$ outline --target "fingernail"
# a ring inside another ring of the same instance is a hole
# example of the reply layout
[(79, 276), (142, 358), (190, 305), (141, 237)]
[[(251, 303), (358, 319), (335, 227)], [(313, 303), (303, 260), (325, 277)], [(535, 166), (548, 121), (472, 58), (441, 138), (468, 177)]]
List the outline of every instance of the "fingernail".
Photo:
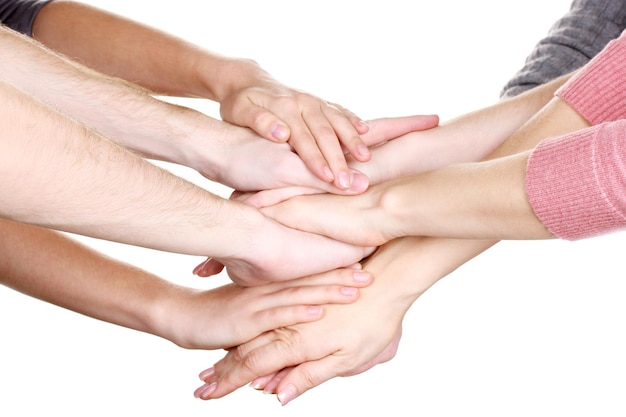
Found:
[(365, 282), (369, 280), (371, 275), (367, 272), (362, 270), (355, 270), (353, 273), (353, 277), (355, 281), (360, 282)]
[(199, 275), (199, 274), (206, 263), (208, 261), (205, 261), (195, 267), (193, 271), (194, 276), (195, 275)]
[(208, 399), (209, 396), (215, 391), (217, 387), (217, 383), (215, 382), (201, 387), (200, 387), (194, 392), (194, 396), (195, 398)]
[(340, 291), (345, 295), (354, 295), (358, 290), (357, 288), (351, 287), (342, 287)]
[(366, 156), (370, 154), (369, 150), (365, 145), (361, 145), (357, 147), (357, 152), (361, 155)]
[(213, 374), (214, 376), (215, 371), (214, 367), (212, 367), (205, 370), (200, 373), (199, 378), (204, 381), (205, 381), (211, 377)]
[(286, 126), (282, 124), (278, 123), (275, 124), (271, 126), (270, 132), (271, 136), (276, 139), (279, 140), (283, 141), (288, 139), (288, 130)]
[(341, 187), (346, 188), (346, 189), (350, 187), (351, 183), (351, 176), (346, 172), (340, 172), (339, 175), (339, 182)]
[(295, 398), (297, 394), (297, 391), (295, 386), (291, 384), (288, 384), (288, 385), (284, 387), (277, 393), (277, 397), (280, 403), (284, 406), (289, 402)]
[(309, 306), (308, 309), (309, 314), (316, 316), (322, 313), (322, 307), (318, 306)]

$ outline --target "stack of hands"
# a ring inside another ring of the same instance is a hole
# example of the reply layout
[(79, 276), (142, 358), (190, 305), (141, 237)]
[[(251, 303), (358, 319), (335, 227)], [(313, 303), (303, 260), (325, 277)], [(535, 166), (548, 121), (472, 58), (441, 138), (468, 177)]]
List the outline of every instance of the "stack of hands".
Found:
[[(357, 374), (394, 357), (401, 336), (403, 318), (414, 301), (437, 281), (501, 239), (541, 239), (555, 237), (536, 216), (526, 193), (526, 168), (532, 151), (541, 141), (588, 129), (591, 124), (555, 92), (572, 78), (569, 73), (526, 92), (442, 124), (436, 115), (383, 118), (366, 122), (343, 107), (279, 83), (251, 60), (221, 57), (163, 33), (79, 3), (58, 1), (44, 5), (33, 24), (33, 39), (1, 26), (0, 40), (6, 58), (0, 61), (0, 102), (5, 132), (0, 137), (0, 188), (6, 197), (0, 208), (0, 280), (16, 290), (93, 317), (163, 337), (186, 349), (227, 349), (224, 358), (199, 374), (204, 383), (194, 394), (204, 400), (222, 397), (246, 384), (275, 395), (283, 405), (330, 378)], [(210, 256), (193, 271), (200, 278), (226, 271), (233, 283), (207, 291), (180, 287), (147, 272), (103, 256), (68, 238), (62, 231), (183, 254)], [(234, 190), (231, 200), (222, 199), (150, 163), (147, 158), (185, 165)], [(220, 103), (221, 120), (157, 99), (161, 95), (201, 97)]]

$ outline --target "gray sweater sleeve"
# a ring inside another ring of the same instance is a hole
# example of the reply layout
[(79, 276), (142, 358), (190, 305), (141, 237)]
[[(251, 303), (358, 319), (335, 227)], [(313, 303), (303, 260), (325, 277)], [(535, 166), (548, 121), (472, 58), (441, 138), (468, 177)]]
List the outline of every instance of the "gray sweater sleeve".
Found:
[(4, 24), (12, 29), (27, 35), (32, 36), (32, 25), (37, 14), (43, 6), (51, 0), (0, 0), (0, 23)]
[(626, 26), (626, 0), (573, 0), (569, 11), (553, 25), (546, 37), (539, 42), (526, 60), (524, 65), (503, 88), (501, 92), (501, 98), (511, 97), (582, 67), (603, 48), (611, 40), (619, 37)]

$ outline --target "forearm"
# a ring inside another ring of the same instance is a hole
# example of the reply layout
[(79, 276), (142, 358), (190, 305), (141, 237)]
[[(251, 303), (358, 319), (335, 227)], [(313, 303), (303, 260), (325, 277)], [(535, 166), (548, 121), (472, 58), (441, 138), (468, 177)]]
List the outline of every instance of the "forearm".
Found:
[(218, 101), (225, 96), (229, 88), (246, 77), (250, 71), (261, 75), (260, 67), (250, 61), (225, 57), (205, 50), (184, 40), (154, 28), (112, 13), (78, 2), (57, 0), (43, 7), (35, 20), (33, 28), (33, 37), (47, 46), (98, 71), (136, 83), (158, 94), (186, 97), (202, 97)]
[[(185, 164), (189, 158), (190, 149), (189, 142), (193, 132), (201, 129), (218, 137), (226, 128), (225, 124), (189, 109), (168, 104), (154, 98), (138, 87), (114, 78), (110, 78), (54, 53), (27, 37), (0, 26), (0, 40), (5, 56), (0, 63), (0, 78), (99, 132), (123, 146), (150, 158)], [(206, 135), (205, 141), (213, 140), (212, 135)]]
[(558, 98), (554, 98), (547, 106), (492, 153), (486, 162), (459, 164), (394, 181), (372, 188), (369, 192), (375, 197), (376, 205), (374, 212), (388, 218), (387, 222), (371, 222), (375, 224), (390, 225), (387, 237), (410, 236), (442, 236), (454, 238), (517, 239), (539, 239), (553, 237), (535, 214), (528, 200), (525, 189), (527, 160), (531, 150), (544, 139), (561, 135), (587, 127), (588, 123), (574, 109)]
[(159, 249), (205, 256), (225, 254), (247, 240), (238, 230), (254, 230), (262, 216), (253, 209), (232, 201), (222, 199), (159, 168), (90, 130), (58, 113), (8, 85), (0, 83), (0, 100), (3, 111), (0, 117), (2, 126), (0, 161), (2, 200), (0, 216), (11, 219), (105, 239)]
[(168, 299), (177, 288), (173, 285), (150, 274), (126, 264), (104, 257), (91, 249), (57, 232), (33, 226), (0, 219), (0, 283), (28, 295), (84, 315), (148, 333), (157, 334), (159, 323), (155, 320), (162, 301)]
[(555, 91), (569, 79), (571, 75), (566, 75), (518, 96), (461, 116), (446, 122), (435, 128), (421, 132), (411, 133), (372, 149), (372, 160), (364, 164), (353, 162), (350, 166), (367, 174), (372, 185), (407, 175), (412, 175), (458, 163), (465, 162), (479, 161), (485, 158), (509, 138), (512, 134), (526, 123), (552, 99)]

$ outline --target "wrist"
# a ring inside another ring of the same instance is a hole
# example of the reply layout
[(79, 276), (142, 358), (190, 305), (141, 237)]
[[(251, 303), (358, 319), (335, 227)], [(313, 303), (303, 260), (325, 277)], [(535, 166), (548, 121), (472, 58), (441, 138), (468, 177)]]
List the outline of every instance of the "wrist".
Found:
[(271, 76), (266, 72), (253, 60), (245, 58), (220, 57), (217, 61), (214, 56), (209, 58), (199, 66), (199, 71), (200, 83), (205, 91), (200, 95), (211, 100), (221, 103), (236, 92), (250, 86), (255, 86), (260, 84), (265, 80), (270, 80)]
[[(411, 177), (404, 177), (390, 181), (371, 187), (369, 193), (375, 194), (372, 220), (369, 224), (375, 224), (384, 242), (387, 242), (400, 237), (415, 235), (419, 235), (411, 226), (415, 224), (413, 218), (418, 207), (421, 198), (407, 198), (407, 196), (413, 196), (414, 191), (411, 188)], [(424, 222), (423, 216), (416, 216)]]

